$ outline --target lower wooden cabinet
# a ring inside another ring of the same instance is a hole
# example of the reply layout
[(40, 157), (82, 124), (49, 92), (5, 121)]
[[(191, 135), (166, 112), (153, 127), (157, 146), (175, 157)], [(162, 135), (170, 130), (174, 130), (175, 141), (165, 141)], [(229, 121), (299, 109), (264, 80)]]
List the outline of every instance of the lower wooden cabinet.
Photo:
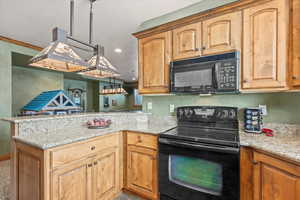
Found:
[(95, 158), (93, 162), (92, 179), (93, 190), (94, 195), (95, 195), (93, 199), (98, 200), (112, 200), (117, 193), (118, 193), (119, 185), (120, 164), (119, 155), (119, 149), (117, 148), (110, 148), (103, 152)]
[(241, 200), (300, 200), (300, 164), (295, 163), (279, 158), (268, 155), (264, 153), (258, 152), (249, 148), (241, 148)]
[(52, 196), (51, 200), (92, 200), (92, 163), (91, 159), (81, 161), (77, 162), (67, 167), (65, 167), (59, 170), (54, 171), (51, 178), (52, 182), (51, 186), (52, 190), (51, 192)]
[[(126, 163), (125, 170), (126, 177), (125, 184), (126, 189), (133, 192), (138, 194), (146, 198), (156, 200), (154, 199), (158, 199), (158, 184), (157, 161), (157, 137), (149, 135), (133, 133), (127, 133)], [(137, 144), (133, 141), (135, 137), (142, 138)], [(149, 148), (149, 144), (153, 144), (151, 149)]]
[(14, 166), (18, 172), (14, 180), (17, 182), (18, 193), (15, 198), (18, 200), (105, 200), (112, 200), (121, 192), (123, 180), (122, 171), (123, 165), (121, 153), (123, 152), (122, 133), (116, 133), (102, 136), (87, 141), (70, 144), (43, 151), (21, 143), (17, 143), (17, 166)]

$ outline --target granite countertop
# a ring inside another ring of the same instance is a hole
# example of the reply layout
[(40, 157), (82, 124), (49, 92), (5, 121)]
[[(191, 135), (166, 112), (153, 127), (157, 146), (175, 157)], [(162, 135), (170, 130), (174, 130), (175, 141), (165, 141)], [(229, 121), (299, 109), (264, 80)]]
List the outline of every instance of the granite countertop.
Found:
[(241, 146), (247, 146), (252, 147), (256, 149), (271, 153), (297, 162), (300, 162), (300, 133), (297, 131), (291, 133), (281, 132), (277, 130), (277, 131), (274, 132), (274, 137), (268, 137), (263, 134), (258, 134), (246, 133), (242, 131), (240, 133), (240, 142)]
[(34, 133), (27, 135), (19, 136), (15, 136), (14, 139), (21, 142), (44, 150), (52, 148), (59, 146), (81, 141), (108, 134), (113, 133), (120, 131), (132, 131), (145, 133), (152, 134), (156, 135), (167, 131), (175, 127), (177, 125), (172, 124), (148, 123), (139, 123), (134, 125), (130, 124), (131, 125), (125, 125), (127, 124), (117, 126), (112, 124), (111, 128), (101, 129), (89, 129), (85, 126), (75, 128), (67, 129), (62, 129), (41, 134), (39, 133)]

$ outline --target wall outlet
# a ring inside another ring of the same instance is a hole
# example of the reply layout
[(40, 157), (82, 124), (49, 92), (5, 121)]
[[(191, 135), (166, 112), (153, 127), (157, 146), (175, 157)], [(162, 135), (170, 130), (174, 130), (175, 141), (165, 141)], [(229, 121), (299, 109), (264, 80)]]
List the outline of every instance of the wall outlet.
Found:
[(152, 107), (152, 102), (148, 102), (147, 107), (148, 110), (152, 110), (153, 106)]
[(175, 105), (174, 104), (170, 104), (169, 107), (170, 113), (176, 112), (175, 111)]
[(267, 112), (267, 105), (259, 105), (260, 110), (261, 109), (263, 117), (264, 115), (265, 117), (268, 113)]

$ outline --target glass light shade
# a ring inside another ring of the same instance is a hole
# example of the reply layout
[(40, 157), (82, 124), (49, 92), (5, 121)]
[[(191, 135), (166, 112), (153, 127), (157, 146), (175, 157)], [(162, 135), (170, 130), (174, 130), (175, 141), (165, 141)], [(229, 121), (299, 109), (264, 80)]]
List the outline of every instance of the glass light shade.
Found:
[(29, 61), (29, 65), (32, 66), (43, 68), (45, 68), (58, 71), (69, 72), (73, 72), (83, 70), (87, 68), (88, 67), (88, 63), (83, 60), (70, 46), (60, 41), (58, 41), (51, 43), (48, 47), (44, 49)]
[(91, 67), (85, 71), (83, 72), (77, 73), (85, 76), (89, 76), (95, 78), (101, 78), (116, 77), (121, 75), (117, 72), (117, 70), (104, 56), (98, 55), (94, 55), (88, 62), (88, 63)]

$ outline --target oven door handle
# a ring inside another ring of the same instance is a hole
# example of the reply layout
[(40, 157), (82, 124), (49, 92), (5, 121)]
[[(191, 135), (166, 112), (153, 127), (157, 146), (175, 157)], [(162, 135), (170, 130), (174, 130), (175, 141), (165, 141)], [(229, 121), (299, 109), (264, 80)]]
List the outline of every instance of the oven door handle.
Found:
[(178, 141), (170, 140), (162, 138), (159, 138), (159, 143), (180, 147), (183, 147), (192, 149), (205, 150), (217, 152), (226, 153), (235, 154), (239, 153), (239, 148), (221, 146), (209, 145), (200, 143), (198, 144), (193, 143), (189, 143)]

